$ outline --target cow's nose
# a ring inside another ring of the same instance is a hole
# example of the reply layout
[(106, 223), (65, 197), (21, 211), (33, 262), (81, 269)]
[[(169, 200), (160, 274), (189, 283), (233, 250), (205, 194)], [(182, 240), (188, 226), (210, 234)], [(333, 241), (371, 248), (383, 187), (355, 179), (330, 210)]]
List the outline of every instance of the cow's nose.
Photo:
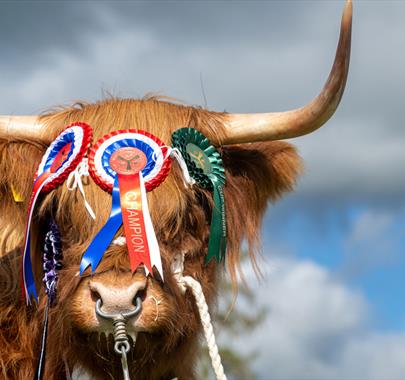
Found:
[(100, 282), (94, 280), (90, 281), (89, 285), (92, 296), (92, 298), (96, 301), (101, 298), (102, 308), (103, 311), (109, 313), (124, 313), (133, 310), (136, 303), (135, 300), (137, 296), (141, 296), (141, 292), (146, 288), (146, 279), (138, 280), (125, 287), (115, 287), (110, 285), (106, 285)]

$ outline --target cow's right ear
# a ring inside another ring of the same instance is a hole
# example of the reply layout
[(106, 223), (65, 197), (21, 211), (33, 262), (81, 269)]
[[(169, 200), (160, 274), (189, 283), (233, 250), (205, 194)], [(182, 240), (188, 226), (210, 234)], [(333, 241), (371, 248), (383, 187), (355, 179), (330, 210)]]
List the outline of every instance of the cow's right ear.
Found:
[(14, 249), (21, 244), (24, 236), (24, 228), (26, 217), (26, 212), (30, 198), (35, 172), (46, 149), (43, 145), (11, 139), (3, 140), (0, 139), (0, 256)]
[(1, 191), (11, 195), (15, 194), (17, 198), (26, 201), (30, 194), (31, 194), (33, 181), (35, 172), (46, 149), (45, 146), (19, 141), (0, 141), (0, 181)]
[(232, 278), (236, 279), (237, 271), (239, 267), (241, 244), (246, 239), (253, 266), (260, 272), (256, 262), (256, 257), (255, 253), (260, 245), (259, 238), (262, 219), (269, 202), (275, 202), (286, 192), (292, 191), (299, 175), (302, 171), (302, 162), (295, 148), (286, 142), (276, 141), (224, 147), (222, 153), (227, 179), (227, 183), (225, 187), (225, 195), (228, 231), (228, 267)]
[(15, 116), (8, 116), (0, 115), (0, 189), (3, 203), (9, 196), (14, 194), (14, 200), (21, 201), (26, 199), (32, 188), (32, 183), (35, 171), (45, 150), (52, 140), (50, 135), (46, 131), (44, 119), (37, 115)]

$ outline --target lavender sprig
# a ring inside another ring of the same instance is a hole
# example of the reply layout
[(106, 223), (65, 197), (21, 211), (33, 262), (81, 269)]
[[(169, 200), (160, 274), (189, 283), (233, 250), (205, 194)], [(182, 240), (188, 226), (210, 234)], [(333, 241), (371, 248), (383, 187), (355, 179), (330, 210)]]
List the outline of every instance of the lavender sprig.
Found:
[(43, 271), (44, 273), (43, 282), (45, 286), (45, 291), (48, 296), (49, 302), (51, 306), (54, 306), (56, 302), (58, 276), (58, 272), (62, 267), (62, 262), (63, 256), (59, 229), (56, 223), (52, 220), (49, 225), (49, 230), (45, 236), (43, 262)]

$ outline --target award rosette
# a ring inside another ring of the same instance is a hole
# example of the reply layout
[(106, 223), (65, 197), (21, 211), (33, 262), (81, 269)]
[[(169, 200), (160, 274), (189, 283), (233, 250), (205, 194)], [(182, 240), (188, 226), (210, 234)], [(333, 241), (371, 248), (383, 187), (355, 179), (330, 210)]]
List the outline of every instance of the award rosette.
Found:
[(146, 273), (153, 275), (153, 266), (157, 269), (163, 280), (163, 272), (159, 247), (154, 230), (148, 208), (146, 192), (154, 189), (162, 183), (169, 173), (171, 163), (165, 144), (153, 135), (141, 130), (119, 130), (102, 137), (91, 150), (89, 156), (89, 171), (94, 181), (104, 190), (112, 193), (112, 203), (110, 217), (91, 243), (81, 260), (80, 271), (81, 275), (90, 265), (93, 273), (94, 273), (118, 229), (123, 223), (130, 262), (130, 267), (133, 272), (143, 263)]
[(92, 137), (92, 131), (91, 127), (84, 123), (74, 123), (66, 128), (51, 144), (46, 151), (41, 161), (35, 176), (32, 193), (29, 204), (28, 211), (28, 216), (25, 231), (23, 258), (23, 263), (22, 267), (23, 273), (23, 292), (28, 304), (31, 303), (31, 296), (38, 300), (38, 297), (35, 285), (30, 252), (30, 226), (36, 202), (40, 194), (44, 194), (48, 193), (62, 184), (68, 176), (77, 166), (86, 154), (88, 150)]
[(214, 208), (213, 206), (207, 257), (205, 262), (208, 263), (214, 256), (218, 263), (224, 259), (226, 251), (227, 230), (226, 221), (224, 195), (223, 188), (226, 182), (225, 173), (220, 153), (216, 149), (204, 135), (195, 129), (191, 128), (183, 128), (174, 132), (172, 136), (172, 145), (179, 150), (185, 161), (191, 177), (198, 183), (198, 185), (213, 192)]

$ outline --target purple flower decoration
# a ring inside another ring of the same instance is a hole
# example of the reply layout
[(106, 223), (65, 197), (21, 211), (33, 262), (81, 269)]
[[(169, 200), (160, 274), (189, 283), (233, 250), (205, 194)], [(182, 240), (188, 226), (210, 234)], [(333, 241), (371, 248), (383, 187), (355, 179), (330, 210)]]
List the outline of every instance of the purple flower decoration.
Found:
[(59, 229), (56, 223), (52, 220), (49, 225), (49, 230), (46, 235), (44, 245), (43, 268), (44, 275), (43, 280), (45, 287), (45, 291), (48, 296), (49, 302), (51, 306), (54, 306), (56, 302), (58, 276), (58, 272), (62, 267), (62, 262), (63, 256)]

